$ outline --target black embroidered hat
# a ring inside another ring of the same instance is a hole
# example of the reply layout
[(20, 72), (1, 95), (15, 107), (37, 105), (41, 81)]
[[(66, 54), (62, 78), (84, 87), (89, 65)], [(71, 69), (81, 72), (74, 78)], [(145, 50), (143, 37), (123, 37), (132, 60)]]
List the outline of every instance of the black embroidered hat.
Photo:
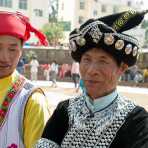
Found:
[(110, 54), (118, 61), (122, 61), (128, 65), (129, 66), (131, 66), (135, 64), (137, 59), (139, 46), (137, 39), (132, 36), (123, 33), (123, 32), (133, 28), (138, 25), (140, 24), (144, 17), (144, 16), (148, 11), (137, 12), (133, 10), (128, 10), (130, 11), (127, 11), (111, 15), (110, 15), (96, 19), (90, 19), (88, 20), (78, 28), (74, 29), (70, 34), (69, 38), (70, 48), (72, 50), (71, 54), (73, 59), (76, 61), (80, 62), (81, 58), (82, 55), (87, 51), (94, 47), (101, 48)]

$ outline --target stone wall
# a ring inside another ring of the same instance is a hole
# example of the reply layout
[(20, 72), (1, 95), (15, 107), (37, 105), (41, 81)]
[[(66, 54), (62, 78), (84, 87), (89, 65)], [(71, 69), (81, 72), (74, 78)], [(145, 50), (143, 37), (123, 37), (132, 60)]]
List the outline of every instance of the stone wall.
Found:
[(47, 48), (24, 48), (23, 55), (24, 56), (28, 56), (26, 55), (30, 53), (28, 52), (34, 52), (37, 56), (38, 60), (40, 64), (52, 63), (52, 61), (56, 60), (59, 65), (60, 63), (60, 65), (64, 63), (72, 64), (70, 63), (72, 63), (72, 59), (70, 54), (70, 50), (66, 49), (59, 49), (49, 48), (51, 49)]

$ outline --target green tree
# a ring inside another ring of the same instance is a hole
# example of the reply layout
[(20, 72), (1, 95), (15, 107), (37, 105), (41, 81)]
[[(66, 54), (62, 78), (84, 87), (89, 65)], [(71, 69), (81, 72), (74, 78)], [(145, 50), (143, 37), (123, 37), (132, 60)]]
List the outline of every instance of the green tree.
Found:
[(145, 29), (145, 45), (143, 46), (147, 46), (148, 42), (148, 20), (144, 20), (141, 25), (141, 28)]
[(148, 44), (148, 27), (145, 32), (145, 44)]
[(29, 62), (30, 62), (33, 56), (37, 57), (37, 53), (36, 55), (35, 51), (30, 50), (24, 55), (28, 63)]
[(42, 30), (45, 35), (46, 35), (50, 45), (54, 45), (52, 46), (59, 45), (57, 44), (61, 41), (60, 40), (64, 39), (64, 32), (63, 25), (61, 23), (55, 22), (51, 22), (53, 23), (48, 23), (44, 25)]
[(141, 27), (145, 29), (148, 28), (148, 20), (144, 20), (141, 25)]

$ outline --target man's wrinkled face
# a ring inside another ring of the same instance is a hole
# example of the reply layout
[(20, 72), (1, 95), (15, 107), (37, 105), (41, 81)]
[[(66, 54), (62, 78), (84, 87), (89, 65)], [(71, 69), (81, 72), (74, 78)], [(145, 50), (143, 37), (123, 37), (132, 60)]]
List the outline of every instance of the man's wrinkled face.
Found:
[(15, 69), (22, 54), (22, 44), (21, 40), (15, 37), (7, 35), (0, 35), (0, 78), (6, 77), (13, 73), (13, 72)]
[(94, 48), (87, 51), (87, 52), (83, 54), (80, 63), (80, 70), (81, 76), (84, 81), (85, 86), (88, 94), (94, 99), (98, 97), (103, 96), (109, 93), (115, 89), (117, 84), (118, 79), (123, 72), (124, 72), (124, 68), (123, 68), (120, 66), (118, 66), (114, 58), (110, 55), (101, 49)]

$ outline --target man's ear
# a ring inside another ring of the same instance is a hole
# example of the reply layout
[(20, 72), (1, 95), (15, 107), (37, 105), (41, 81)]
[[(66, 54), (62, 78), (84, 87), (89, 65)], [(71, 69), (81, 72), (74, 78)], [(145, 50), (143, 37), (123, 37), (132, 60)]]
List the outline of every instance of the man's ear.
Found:
[(119, 70), (119, 74), (121, 75), (128, 69), (128, 65), (124, 63), (121, 63)]
[(21, 52), (20, 53), (20, 57), (21, 57), (23, 53), (23, 49), (24, 50), (22, 46), (20, 48)]

